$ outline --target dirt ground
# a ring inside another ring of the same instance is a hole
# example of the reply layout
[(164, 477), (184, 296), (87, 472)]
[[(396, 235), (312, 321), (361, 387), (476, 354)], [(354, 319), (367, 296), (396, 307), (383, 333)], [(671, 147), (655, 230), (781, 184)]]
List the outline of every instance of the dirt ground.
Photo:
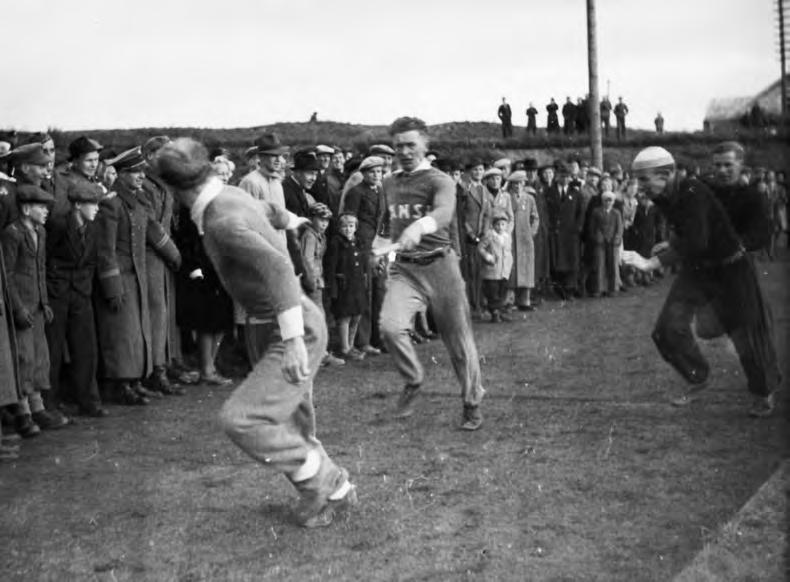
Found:
[[(484, 428), (474, 434), (458, 431), (461, 404), (444, 347), (437, 341), (418, 348), (429, 375), (420, 411), (411, 419), (396, 422), (388, 417), (402, 386), (387, 355), (320, 372), (315, 389), (320, 437), (330, 453), (350, 470), (359, 488), (360, 506), (349, 518), (323, 531), (305, 531), (290, 524), (289, 509), (296, 498), (287, 482), (250, 461), (219, 432), (215, 416), (229, 389), (191, 388), (186, 397), (172, 397), (145, 408), (112, 407), (109, 419), (81, 420), (73, 427), (24, 442), (20, 461), (0, 465), (0, 579), (10, 580), (669, 580), (679, 572), (769, 477), (785, 455), (788, 424), (787, 390), (782, 391), (779, 413), (766, 421), (747, 418), (748, 395), (739, 362), (726, 340), (704, 344), (713, 368), (713, 382), (703, 401), (681, 411), (666, 405), (667, 394), (683, 385), (653, 347), (649, 334), (669, 284), (665, 282), (612, 299), (544, 303), (539, 311), (505, 324), (475, 323), (486, 388)], [(789, 261), (786, 254), (783, 262), (758, 264), (774, 312), (780, 358), (787, 378)], [(781, 571), (780, 565), (768, 564), (764, 572)]]

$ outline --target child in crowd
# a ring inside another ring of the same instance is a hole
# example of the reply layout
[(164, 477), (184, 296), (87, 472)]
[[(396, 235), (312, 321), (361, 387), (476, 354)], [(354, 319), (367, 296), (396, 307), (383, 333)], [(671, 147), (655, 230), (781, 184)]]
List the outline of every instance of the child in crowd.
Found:
[(491, 315), (491, 323), (498, 323), (509, 318), (501, 313), (507, 297), (507, 289), (513, 263), (512, 254), (512, 238), (508, 228), (509, 224), (509, 219), (505, 210), (497, 207), (492, 214), (492, 230), (487, 233), (478, 247), (478, 251), (482, 257), (481, 274), (483, 292), (487, 302), (487, 307)]
[[(625, 181), (621, 206), (619, 209), (621, 213), (623, 222), (623, 248), (627, 250), (635, 250), (634, 231), (633, 226), (638, 204), (637, 193), (639, 188), (638, 181), (634, 178), (630, 178)], [(636, 269), (624, 266), (621, 269), (621, 278), (625, 287), (632, 287), (635, 285)]]
[(50, 389), (50, 364), (48, 347), (45, 334), (45, 323), (51, 322), (53, 313), (49, 305), (46, 284), (46, 242), (44, 226), (49, 213), (49, 205), (54, 202), (53, 196), (39, 187), (31, 184), (17, 187), (17, 202), (19, 206), (19, 218), (6, 227), (1, 236), (17, 342), (19, 377), (22, 393), (19, 403), (16, 408), (16, 430), (23, 437), (35, 436), (42, 429), (58, 429), (68, 424), (69, 420), (56, 411), (48, 412), (45, 407), (41, 392)]
[(614, 295), (618, 290), (617, 276), (619, 261), (620, 249), (623, 233), (623, 220), (619, 210), (614, 208), (615, 194), (611, 191), (603, 191), (602, 196), (602, 205), (594, 209), (591, 217), (589, 238), (593, 242), (597, 282), (594, 297), (600, 297), (602, 293), (606, 295)]
[(338, 233), (331, 240), (329, 245), (325, 280), (326, 286), (332, 300), (332, 311), (337, 321), (341, 358), (352, 360), (362, 360), (365, 354), (354, 348), (354, 341), (367, 297), (367, 273), (366, 254), (361, 248), (355, 236), (357, 225), (357, 217), (351, 214), (341, 214), (338, 224)]
[[(660, 224), (658, 210), (654, 203), (645, 195), (641, 193), (637, 196), (638, 204), (632, 229), (633, 233), (633, 250), (637, 252), (644, 257), (650, 257), (654, 245), (660, 241)], [(646, 286), (652, 283), (655, 273), (651, 271), (636, 271), (636, 283)]]
[[(324, 299), (323, 294), (326, 287), (323, 270), (324, 256), (327, 250), (326, 233), (332, 214), (328, 206), (322, 203), (316, 203), (309, 207), (308, 214), (311, 221), (306, 227), (300, 239), (302, 261), (304, 270), (301, 279), (303, 289), (308, 296), (319, 308), (323, 313), (324, 309)], [(327, 352), (322, 361), (322, 365), (344, 365), (344, 361)]]

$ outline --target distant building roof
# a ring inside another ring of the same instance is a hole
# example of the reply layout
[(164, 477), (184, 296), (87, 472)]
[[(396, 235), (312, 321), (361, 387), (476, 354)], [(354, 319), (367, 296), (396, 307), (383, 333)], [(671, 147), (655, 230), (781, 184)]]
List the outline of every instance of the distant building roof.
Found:
[(730, 120), (738, 118), (750, 111), (754, 103), (758, 103), (765, 114), (780, 116), (781, 112), (781, 78), (776, 81), (754, 96), (746, 96), (726, 98), (718, 98), (710, 100), (705, 116), (705, 121), (711, 121)]

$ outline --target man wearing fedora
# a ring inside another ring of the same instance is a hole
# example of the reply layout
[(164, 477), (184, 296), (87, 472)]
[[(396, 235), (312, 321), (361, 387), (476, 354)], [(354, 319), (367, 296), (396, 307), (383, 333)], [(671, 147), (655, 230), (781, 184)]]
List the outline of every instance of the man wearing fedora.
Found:
[(300, 495), (295, 513), (296, 521), (305, 528), (331, 525), (337, 513), (356, 502), (356, 493), (346, 470), (334, 463), (316, 437), (316, 422), (312, 399), (312, 384), (326, 350), (327, 327), (320, 309), (302, 293), (300, 284), (293, 270), (284, 238), (279, 233), (284, 229), (298, 227), (303, 221), (282, 206), (265, 201), (256, 202), (213, 176), (205, 147), (191, 139), (178, 139), (162, 148), (156, 159), (157, 173), (174, 191), (180, 202), (190, 208), (191, 217), (203, 237), (204, 247), (225, 288), (250, 316), (269, 323), (266, 333), (247, 338), (253, 369), (224, 404), (220, 418), (226, 433), (242, 450), (262, 464), (283, 473)]
[(312, 150), (301, 150), (294, 154), (294, 165), (289, 176), (284, 179), (282, 184), (286, 209), (301, 217), (309, 217), (309, 209), (316, 201), (309, 192), (315, 183), (319, 173), (320, 165), (318, 158)]
[(240, 182), (239, 187), (250, 194), (257, 200), (262, 200), (284, 207), (285, 203), (282, 182), (286, 167), (285, 155), (291, 150), (288, 146), (282, 144), (278, 135), (274, 133), (262, 134), (255, 142), (256, 153), (260, 163), (260, 167), (246, 175)]

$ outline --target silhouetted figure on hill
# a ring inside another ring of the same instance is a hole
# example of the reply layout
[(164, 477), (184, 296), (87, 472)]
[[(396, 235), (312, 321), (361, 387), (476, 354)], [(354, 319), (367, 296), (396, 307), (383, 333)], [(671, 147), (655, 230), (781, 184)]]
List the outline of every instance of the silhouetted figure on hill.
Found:
[(602, 127), (604, 131), (605, 136), (608, 137), (610, 128), (610, 118), (612, 110), (612, 105), (608, 97), (609, 96), (605, 96), (600, 104), (600, 114)]
[(570, 97), (567, 97), (565, 103), (562, 108), (563, 124), (563, 130), (565, 135), (571, 135), (573, 132), (575, 124), (576, 110), (576, 105), (572, 101)]
[(512, 137), (513, 133), (512, 118), (512, 111), (510, 106), (506, 101), (505, 97), (502, 97), (502, 103), (498, 109), (498, 116), (501, 122), (502, 136), (504, 138)]
[(658, 113), (654, 121), (657, 135), (658, 134), (663, 134), (664, 130), (664, 119), (660, 111)]
[(558, 133), (560, 129), (558, 117), (558, 111), (559, 107), (555, 102), (554, 98), (551, 98), (550, 103), (546, 106), (547, 114), (547, 133)]
[(311, 116), (309, 120), (310, 123), (317, 123), (318, 121), (318, 113), (314, 111)]
[(627, 105), (623, 102), (623, 98), (619, 97), (617, 105), (615, 105), (614, 109), (617, 125), (617, 139), (620, 140), (625, 139), (626, 135), (626, 125), (625, 118), (629, 111)]
[(528, 107), (526, 113), (528, 119), (526, 131), (527, 131), (527, 134), (536, 135), (537, 125), (537, 117), (538, 111), (534, 106), (532, 102), (530, 102)]

